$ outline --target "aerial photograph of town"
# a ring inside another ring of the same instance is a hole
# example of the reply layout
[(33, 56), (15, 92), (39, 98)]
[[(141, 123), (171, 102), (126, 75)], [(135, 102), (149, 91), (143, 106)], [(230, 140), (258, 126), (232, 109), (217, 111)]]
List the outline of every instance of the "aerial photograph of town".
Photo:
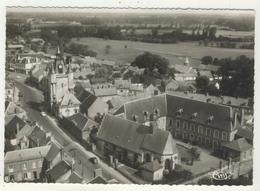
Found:
[(196, 10), (110, 9), (30, 7), (6, 7), (5, 77), (4, 140), (4, 183), (13, 183), (122, 184), (209, 185), (253, 185), (253, 172), (254, 98), (254, 76), (255, 12), (248, 10)]

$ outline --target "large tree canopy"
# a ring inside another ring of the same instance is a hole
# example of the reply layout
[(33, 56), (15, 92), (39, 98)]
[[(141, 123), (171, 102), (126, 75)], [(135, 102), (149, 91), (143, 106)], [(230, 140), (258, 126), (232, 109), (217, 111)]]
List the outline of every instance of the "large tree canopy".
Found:
[(220, 86), (222, 93), (222, 94), (231, 96), (242, 97), (253, 97), (254, 95), (254, 59), (249, 58), (245, 56), (240, 56), (233, 60), (230, 59), (225, 62), (220, 69), (219, 72), (223, 77), (223, 79), (221, 82)]
[(158, 72), (161, 74), (166, 74), (168, 71), (168, 67), (169, 61), (165, 58), (162, 57), (158, 55), (152, 54), (148, 52), (145, 52), (144, 54), (137, 56), (135, 60), (133, 61), (131, 65), (134, 66), (136, 66), (140, 68), (145, 68), (151, 70), (149, 71), (154, 71), (154, 69), (158, 69)]

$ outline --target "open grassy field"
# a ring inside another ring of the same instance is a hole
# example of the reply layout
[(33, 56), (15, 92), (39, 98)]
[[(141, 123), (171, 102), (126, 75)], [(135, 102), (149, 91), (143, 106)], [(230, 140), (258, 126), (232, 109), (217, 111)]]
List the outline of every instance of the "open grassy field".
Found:
[[(88, 45), (89, 49), (97, 52), (97, 58), (104, 59), (116, 61), (118, 63), (132, 62), (136, 56), (141, 54), (146, 51), (163, 56), (169, 60), (171, 64), (179, 64), (183, 63), (186, 56), (190, 57), (191, 65), (195, 65), (200, 64), (200, 60), (203, 56), (207, 56), (209, 55), (213, 57), (222, 58), (229, 57), (234, 58), (241, 55), (245, 55), (249, 57), (254, 57), (254, 51), (245, 49), (231, 49), (223, 48), (209, 47), (199, 46), (198, 43), (189, 42), (174, 44), (164, 44), (150, 43), (127, 41), (112, 40), (108, 40), (97, 38), (81, 38), (77, 39), (72, 39), (72, 42), (77, 43)], [(111, 47), (109, 53), (106, 53), (105, 48), (108, 44)]]

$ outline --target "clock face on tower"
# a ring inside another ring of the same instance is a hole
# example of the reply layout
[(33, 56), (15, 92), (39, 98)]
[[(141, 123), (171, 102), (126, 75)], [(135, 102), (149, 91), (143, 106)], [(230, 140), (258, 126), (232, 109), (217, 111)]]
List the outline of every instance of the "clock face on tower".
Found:
[(60, 69), (62, 69), (62, 65), (61, 64), (57, 67)]
[(58, 66), (58, 72), (61, 73), (63, 72), (63, 66), (64, 65), (60, 64)]

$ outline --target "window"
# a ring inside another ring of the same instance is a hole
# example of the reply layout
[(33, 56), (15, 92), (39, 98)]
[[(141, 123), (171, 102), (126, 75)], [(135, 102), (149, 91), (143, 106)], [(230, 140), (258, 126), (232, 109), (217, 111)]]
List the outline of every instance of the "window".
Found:
[(42, 167), (42, 161), (40, 159), (38, 162), (38, 167)]
[[(172, 119), (170, 119), (169, 122), (169, 126), (172, 126)], [(178, 127), (177, 126), (177, 128), (178, 128)]]
[(223, 131), (222, 134), (222, 139), (223, 141), (227, 141), (227, 133)]
[(185, 120), (183, 123), (183, 128), (184, 130), (188, 130), (188, 124)]
[(180, 120), (176, 120), (176, 125), (177, 129), (180, 128)]
[(190, 125), (190, 131), (191, 131), (195, 132), (196, 130), (195, 125), (196, 124), (192, 123)]
[(190, 140), (194, 140), (194, 134), (190, 134)]
[(158, 93), (159, 95), (158, 90), (154, 90), (154, 95), (158, 95)]
[(148, 112), (145, 111), (143, 112), (144, 118), (146, 121), (148, 117)]
[(73, 110), (75, 111), (73, 112), (78, 113), (78, 110), (76, 109)]
[(27, 164), (25, 162), (23, 165), (23, 170), (26, 170), (27, 168)]
[(27, 173), (24, 173), (24, 179), (27, 179), (28, 178)]
[(11, 172), (15, 171), (14, 170), (14, 165), (9, 165), (8, 167), (8, 171)]
[(35, 171), (33, 171), (33, 178), (36, 179), (37, 179), (37, 172)]
[(210, 128), (206, 128), (206, 136), (210, 136), (211, 134), (211, 129)]
[(32, 168), (36, 168), (36, 162), (33, 162), (32, 164)]
[(203, 134), (203, 126), (199, 125), (198, 128), (198, 134), (204, 135)]
[(219, 131), (218, 130), (214, 130), (214, 138), (217, 138), (218, 140), (219, 136)]

